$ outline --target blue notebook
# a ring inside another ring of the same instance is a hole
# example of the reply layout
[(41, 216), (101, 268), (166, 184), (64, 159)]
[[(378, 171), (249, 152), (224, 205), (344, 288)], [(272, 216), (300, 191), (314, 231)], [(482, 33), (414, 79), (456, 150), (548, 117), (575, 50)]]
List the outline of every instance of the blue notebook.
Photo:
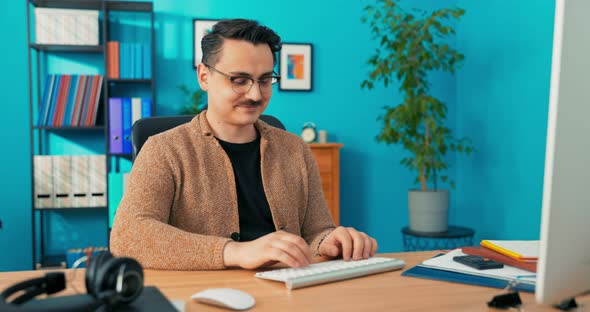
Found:
[[(504, 289), (510, 282), (506, 280), (460, 273), (429, 268), (418, 265), (402, 273), (402, 276), (416, 277), (421, 278), (467, 284), (488, 287)], [(516, 291), (531, 292), (535, 293), (535, 286), (530, 284), (523, 284), (517, 284), (511, 288)]]

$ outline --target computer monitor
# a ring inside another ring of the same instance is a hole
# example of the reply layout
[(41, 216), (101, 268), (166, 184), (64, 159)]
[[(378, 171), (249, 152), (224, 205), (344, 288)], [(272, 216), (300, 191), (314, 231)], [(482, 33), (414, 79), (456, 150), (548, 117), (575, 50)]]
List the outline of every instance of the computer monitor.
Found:
[(588, 16), (590, 12), (590, 0), (557, 0), (555, 4), (555, 14), (548, 123), (540, 241), (540, 249), (536, 290), (536, 300), (541, 303), (554, 304), (581, 294), (590, 290), (590, 20)]

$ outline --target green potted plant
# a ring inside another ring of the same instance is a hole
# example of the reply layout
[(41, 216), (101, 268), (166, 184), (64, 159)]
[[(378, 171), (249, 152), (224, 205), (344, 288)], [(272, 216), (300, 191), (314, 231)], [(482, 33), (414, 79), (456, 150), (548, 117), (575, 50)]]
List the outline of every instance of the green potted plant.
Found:
[(178, 87), (184, 95), (186, 100), (179, 114), (186, 115), (196, 115), (206, 108), (207, 104), (206, 93), (198, 87), (195, 91), (191, 90), (184, 84)]
[(428, 74), (433, 71), (453, 72), (465, 57), (449, 45), (448, 37), (455, 33), (452, 23), (463, 15), (465, 11), (459, 8), (443, 8), (431, 12), (415, 9), (406, 12), (399, 4), (399, 0), (376, 0), (376, 5), (367, 5), (364, 10), (366, 14), (361, 21), (369, 24), (373, 38), (378, 41), (379, 47), (367, 62), (371, 67), (369, 77), (362, 82), (361, 88), (371, 89), (378, 83), (382, 83), (386, 87), (397, 84), (402, 97), (401, 103), (385, 104), (383, 114), (378, 118), (382, 123), (382, 128), (376, 139), (387, 144), (401, 144), (408, 153), (399, 163), (417, 173), (415, 182), (420, 184), (420, 189), (410, 190), (408, 196), (410, 224), (410, 230), (422, 232), (445, 232), (448, 226), (448, 190), (439, 190), (437, 186), (437, 178), (453, 187), (453, 183), (444, 172), (448, 167), (446, 156), (448, 151), (470, 154), (473, 150), (471, 142), (468, 138), (454, 139), (449, 128), (445, 126), (447, 107), (442, 101), (431, 94)]

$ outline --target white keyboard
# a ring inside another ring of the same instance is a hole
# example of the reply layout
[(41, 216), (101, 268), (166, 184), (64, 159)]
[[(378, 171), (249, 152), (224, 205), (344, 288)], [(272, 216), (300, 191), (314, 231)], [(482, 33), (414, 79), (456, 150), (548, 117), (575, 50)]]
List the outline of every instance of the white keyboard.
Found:
[(334, 260), (325, 262), (312, 264), (306, 267), (279, 269), (255, 273), (255, 277), (271, 280), (285, 282), (286, 287), (290, 290), (320, 284), (338, 281), (378, 273), (400, 269), (405, 266), (405, 262), (401, 260), (392, 258), (373, 257), (368, 259), (355, 261)]

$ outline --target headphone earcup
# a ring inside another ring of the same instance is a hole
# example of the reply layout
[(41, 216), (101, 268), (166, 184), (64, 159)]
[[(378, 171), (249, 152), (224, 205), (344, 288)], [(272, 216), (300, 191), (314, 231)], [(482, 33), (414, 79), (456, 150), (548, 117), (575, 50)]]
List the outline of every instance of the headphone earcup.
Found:
[[(65, 289), (66, 284), (65, 279), (65, 274), (62, 272), (50, 272), (41, 277), (23, 281), (9, 287), (0, 293), (0, 300), (3, 302), (15, 304), (21, 304), (30, 300), (41, 294), (45, 294), (50, 295)], [(9, 297), (15, 294), (18, 294), (9, 302), (7, 302)]]
[(90, 262), (87, 268), (85, 276), (85, 282), (87, 293), (94, 296), (97, 292), (94, 288), (94, 282), (95, 282), (98, 269), (106, 262), (114, 256), (107, 251), (101, 252), (92, 257)]
[[(103, 252), (96, 255), (88, 265), (85, 276), (85, 283), (88, 294), (83, 294), (68, 296), (59, 296), (52, 298), (34, 299), (37, 295), (45, 293), (50, 294), (57, 292), (65, 288), (65, 275), (61, 272), (51, 272), (42, 277), (23, 281), (7, 288), (0, 293), (0, 311), (9, 311), (14, 309), (20, 311), (50, 312), (59, 311), (67, 312), (84, 311), (94, 311), (105, 304), (109, 310), (111, 305), (119, 303), (128, 304), (135, 300), (141, 293), (143, 289), (143, 271), (141, 265), (135, 260), (131, 258), (115, 258), (108, 252)], [(7, 299), (16, 293), (16, 298)]]
[(143, 289), (143, 271), (141, 266), (136, 260), (129, 258), (117, 258), (112, 256), (97, 268), (91, 284), (92, 294), (88, 288), (89, 293), (101, 300), (106, 299), (111, 304), (124, 303), (129, 303), (136, 299), (141, 293)]

